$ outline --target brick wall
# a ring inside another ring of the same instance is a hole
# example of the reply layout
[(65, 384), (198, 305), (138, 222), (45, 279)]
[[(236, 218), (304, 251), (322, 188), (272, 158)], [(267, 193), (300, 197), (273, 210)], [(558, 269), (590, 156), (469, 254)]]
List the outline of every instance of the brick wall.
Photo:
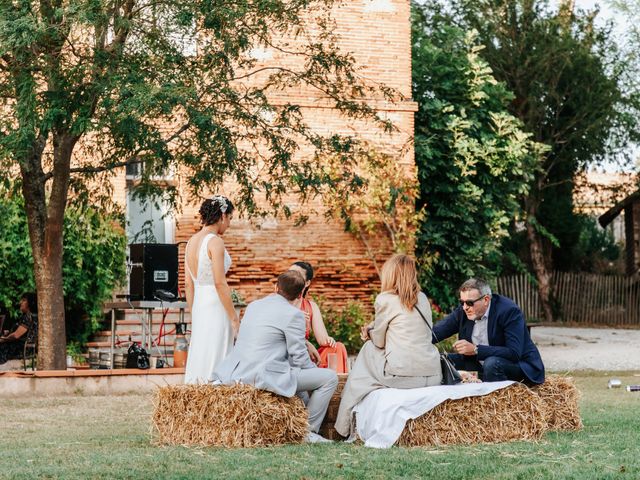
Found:
[[(362, 73), (369, 81), (383, 83), (398, 90), (408, 99), (393, 104), (372, 98), (370, 102), (399, 129), (395, 134), (385, 134), (370, 122), (349, 120), (328, 106), (327, 102), (311, 89), (301, 88), (271, 95), (272, 101), (277, 104), (290, 101), (302, 106), (305, 118), (314, 129), (328, 133), (356, 133), (362, 138), (374, 144), (382, 151), (398, 154), (400, 166), (410, 175), (414, 174), (413, 148), (410, 142), (413, 134), (413, 113), (417, 108), (411, 100), (410, 12), (408, 0), (354, 0), (339, 4), (334, 12), (337, 34), (341, 37), (341, 49), (352, 53), (362, 68)], [(233, 266), (229, 274), (229, 283), (243, 294), (248, 301), (273, 291), (273, 278), (295, 260), (307, 260), (318, 269), (312, 292), (323, 297), (332, 304), (341, 305), (350, 300), (358, 300), (370, 305), (370, 297), (379, 286), (376, 270), (363, 245), (351, 235), (345, 232), (340, 222), (325, 220), (322, 203), (316, 200), (301, 208), (313, 212), (307, 225), (296, 227), (291, 221), (273, 218), (255, 224), (245, 219), (235, 220), (223, 239), (233, 259)], [(198, 228), (197, 212), (201, 199), (185, 198), (176, 221), (176, 242), (185, 242)], [(273, 62), (284, 65), (295, 60), (277, 51), (262, 50), (257, 53), (264, 65)], [(117, 197), (123, 199), (124, 171), (116, 178)], [(233, 197), (234, 184), (225, 184), (217, 191)], [(380, 247), (386, 246), (384, 233), (380, 231), (378, 242)], [(312, 153), (310, 149), (303, 147), (299, 153), (304, 156)], [(290, 205), (294, 210), (300, 207), (292, 197)], [(181, 247), (181, 285), (183, 281), (182, 251)]]

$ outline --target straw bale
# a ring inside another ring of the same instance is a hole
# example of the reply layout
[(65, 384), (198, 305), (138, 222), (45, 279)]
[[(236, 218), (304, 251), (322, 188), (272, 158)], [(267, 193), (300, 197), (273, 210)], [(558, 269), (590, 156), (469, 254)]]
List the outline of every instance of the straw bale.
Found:
[(408, 422), (397, 444), (404, 446), (414, 446), (487, 443), (521, 440), (538, 440), (547, 429), (546, 412), (545, 405), (538, 395), (522, 384), (515, 384), (483, 396), (469, 397), (457, 400), (447, 400), (422, 416)]
[(532, 388), (540, 397), (544, 404), (547, 415), (548, 429), (552, 431), (569, 431), (580, 430), (583, 426), (579, 411), (578, 402), (580, 394), (574, 383), (573, 378), (556, 375), (549, 375), (543, 384)]
[(158, 444), (176, 445), (239, 447), (251, 447), (303, 442), (307, 433), (308, 425), (306, 408), (298, 397), (287, 398), (247, 385), (219, 386), (205, 385), (173, 385), (159, 388), (154, 399), (153, 425), (154, 439)]

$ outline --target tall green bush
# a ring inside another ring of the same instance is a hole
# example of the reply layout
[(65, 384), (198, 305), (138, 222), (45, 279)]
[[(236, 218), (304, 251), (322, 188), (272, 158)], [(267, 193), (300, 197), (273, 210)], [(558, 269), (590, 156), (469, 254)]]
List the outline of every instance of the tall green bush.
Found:
[(524, 132), (520, 121), (508, 112), (508, 103), (513, 97), (504, 84), (496, 81), (489, 66), (480, 56), (483, 48), (477, 41), (475, 32), (466, 32), (446, 21), (436, 8), (428, 9), (414, 4), (412, 28), (413, 40), (413, 96), (420, 106), (415, 118), (415, 152), (421, 189), (418, 207), (425, 208), (425, 217), (418, 232), (416, 252), (421, 261), (423, 286), (428, 295), (447, 310), (456, 303), (456, 287), (469, 276), (493, 277), (498, 273), (504, 254), (502, 245), (515, 218), (522, 218), (520, 200), (527, 191), (543, 147), (531, 141), (530, 135)]
[[(110, 297), (112, 292), (125, 278), (126, 237), (117, 216), (102, 213), (92, 207), (72, 205), (67, 210), (64, 224), (63, 287), (65, 298), (67, 335), (69, 339), (83, 342), (98, 327), (102, 314), (102, 303)], [(29, 241), (23, 198), (19, 195), (5, 190), (0, 192), (0, 305), (6, 309), (15, 317), (17, 313), (17, 302), (22, 292), (35, 290), (32, 253)]]

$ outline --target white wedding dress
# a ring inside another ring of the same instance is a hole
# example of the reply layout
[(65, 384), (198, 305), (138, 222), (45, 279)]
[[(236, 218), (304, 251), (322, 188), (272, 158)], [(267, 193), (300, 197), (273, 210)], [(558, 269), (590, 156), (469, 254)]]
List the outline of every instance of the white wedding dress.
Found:
[[(215, 234), (208, 234), (203, 239), (198, 253), (197, 270), (197, 276), (194, 277), (188, 265), (185, 252), (185, 269), (192, 279), (194, 286), (193, 306), (191, 312), (192, 323), (190, 344), (185, 372), (185, 383), (189, 384), (208, 383), (216, 366), (228, 355), (233, 346), (233, 334), (229, 317), (220, 299), (214, 284), (214, 278), (212, 270), (212, 262), (207, 253), (208, 243)], [(231, 265), (231, 258), (225, 248), (224, 257), (224, 269), (225, 275)]]

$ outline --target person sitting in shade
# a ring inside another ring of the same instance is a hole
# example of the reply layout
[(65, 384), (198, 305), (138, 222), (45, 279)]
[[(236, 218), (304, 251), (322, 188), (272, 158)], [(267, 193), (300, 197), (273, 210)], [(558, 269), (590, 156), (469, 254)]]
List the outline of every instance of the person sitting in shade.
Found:
[[(335, 355), (336, 359), (336, 367), (335, 369), (337, 373), (348, 373), (348, 357), (345, 345), (335, 340), (328, 333), (323, 321), (322, 315), (318, 306), (314, 301), (307, 297), (311, 283), (314, 277), (314, 268), (308, 263), (303, 261), (299, 261), (290, 266), (290, 270), (296, 271), (302, 274), (305, 279), (305, 288), (302, 296), (301, 309), (305, 314), (306, 327), (305, 332), (306, 344), (312, 361), (322, 368), (327, 368), (329, 355)], [(311, 331), (319, 345), (317, 349), (309, 340), (309, 338)]]
[(463, 283), (459, 289), (460, 306), (433, 327), (433, 343), (457, 334), (460, 339), (453, 344), (454, 353), (447, 354), (458, 370), (477, 371), (481, 379), (486, 382), (510, 380), (532, 384), (543, 384), (545, 377), (545, 370), (539, 351), (532, 341), (525, 323), (523, 312), (511, 299), (497, 294), (492, 294), (491, 289), (487, 282), (481, 279), (471, 278)]
[(35, 339), (37, 334), (37, 302), (36, 295), (32, 293), (26, 293), (21, 297), (19, 309), (20, 307), (21, 316), (15, 328), (12, 332), (5, 336), (0, 337), (0, 364), (4, 364), (11, 359), (19, 359), (23, 357), (25, 343)]

